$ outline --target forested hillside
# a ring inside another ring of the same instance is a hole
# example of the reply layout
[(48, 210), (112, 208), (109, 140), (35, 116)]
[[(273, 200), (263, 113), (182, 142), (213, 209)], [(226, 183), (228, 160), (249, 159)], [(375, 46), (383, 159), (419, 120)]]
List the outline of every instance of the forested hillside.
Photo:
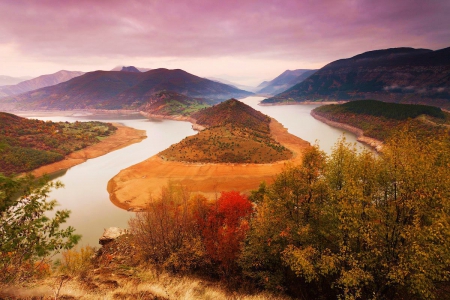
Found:
[(293, 156), (291, 152), (271, 137), (270, 132), (270, 118), (239, 101), (234, 99), (230, 99), (212, 107), (203, 109), (191, 115), (197, 123), (208, 128), (195, 135), (187, 137), (180, 142), (159, 153), (162, 158), (173, 161), (197, 162), (228, 163), (266, 163), (288, 159)]
[(11, 114), (0, 112), (0, 173), (7, 174), (15, 174), (32, 170), (41, 166), (64, 159), (64, 156), (74, 151), (81, 149), (98, 142), (103, 138), (113, 133), (117, 129), (111, 124), (96, 122), (77, 122), (73, 123), (44, 121), (27, 119)]
[(263, 103), (297, 102), (308, 101), (331, 101), (344, 100), (351, 101), (361, 99), (374, 99), (389, 102), (423, 104), (450, 108), (450, 94), (448, 89), (450, 76), (450, 48), (435, 50), (407, 48), (393, 48), (366, 52), (350, 58), (337, 60), (328, 64), (300, 83), (274, 97), (263, 100)]
[(450, 123), (450, 114), (436, 107), (423, 105), (389, 103), (373, 100), (358, 100), (339, 105), (335, 104), (321, 106), (313, 110), (313, 113), (332, 121), (349, 125), (363, 130), (365, 135), (382, 141), (386, 140), (391, 134), (395, 130), (399, 127), (407, 124), (412, 128), (420, 135), (433, 135), (443, 130), (448, 130)]

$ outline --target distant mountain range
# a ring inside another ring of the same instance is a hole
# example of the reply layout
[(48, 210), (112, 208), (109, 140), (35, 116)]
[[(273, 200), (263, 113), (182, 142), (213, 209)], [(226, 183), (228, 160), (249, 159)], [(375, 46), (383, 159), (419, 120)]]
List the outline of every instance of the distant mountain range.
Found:
[(318, 70), (304, 69), (299, 69), (295, 70), (287, 70), (278, 76), (274, 79), (270, 81), (265, 81), (257, 87), (257, 92), (261, 94), (265, 94), (274, 95), (280, 93), (301, 82), (316, 72)]
[(145, 105), (153, 94), (162, 91), (172, 91), (193, 98), (202, 98), (215, 103), (223, 101), (232, 97), (239, 98), (251, 95), (251, 93), (220, 83), (216, 82), (193, 75), (182, 70), (154, 69), (144, 73), (124, 71), (100, 71), (90, 72), (62, 83), (2, 99), (0, 105), (9, 109), (52, 109), (57, 110), (80, 109), (139, 109)]
[(0, 87), (0, 97), (4, 97), (16, 95), (23, 93), (41, 88), (51, 86), (63, 82), (67, 81), (73, 78), (84, 74), (84, 72), (76, 71), (68, 71), (62, 70), (52, 74), (44, 75), (29, 80), (23, 81), (17, 84), (13, 85), (4, 86)]
[(246, 85), (238, 84), (225, 79), (213, 77), (208, 77), (207, 79), (222, 83), (226, 84), (239, 89), (250, 92), (255, 92), (259, 89), (256, 87), (254, 87)]
[(28, 77), (13, 77), (4, 75), (0, 75), (0, 87), (6, 85), (14, 85), (19, 83), (23, 81), (31, 79), (33, 77), (26, 76)]
[(263, 103), (341, 100), (374, 99), (391, 102), (414, 103), (426, 104), (450, 108), (450, 47), (436, 51), (425, 49), (399, 48), (371, 51), (346, 59), (337, 60), (327, 65), (300, 83), (281, 93), (271, 98), (265, 99)]

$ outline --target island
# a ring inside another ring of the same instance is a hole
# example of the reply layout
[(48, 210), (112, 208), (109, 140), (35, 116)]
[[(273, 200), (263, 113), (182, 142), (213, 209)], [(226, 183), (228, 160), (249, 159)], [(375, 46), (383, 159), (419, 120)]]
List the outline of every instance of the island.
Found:
[(291, 134), (277, 121), (255, 110), (249, 106), (235, 99), (231, 99), (214, 106), (202, 109), (190, 115), (197, 125), (205, 129), (194, 135), (186, 138), (178, 143), (140, 163), (123, 170), (109, 181), (107, 188), (112, 202), (119, 207), (128, 210), (138, 211), (144, 209), (151, 199), (159, 194), (162, 188), (170, 181), (183, 184), (193, 192), (198, 192), (210, 198), (215, 197), (219, 192), (235, 190), (243, 192), (248, 192), (258, 187), (261, 182), (272, 182), (275, 175), (281, 172), (287, 163), (296, 164), (301, 163), (303, 154), (311, 145), (307, 142)]

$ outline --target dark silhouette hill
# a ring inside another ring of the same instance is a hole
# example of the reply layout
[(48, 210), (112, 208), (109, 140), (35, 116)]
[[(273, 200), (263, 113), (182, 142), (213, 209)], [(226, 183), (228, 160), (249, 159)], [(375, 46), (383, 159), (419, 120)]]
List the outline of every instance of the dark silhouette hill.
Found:
[(317, 101), (353, 100), (362, 99), (373, 99), (391, 102), (425, 104), (450, 108), (450, 48), (433, 51), (426, 49), (402, 48), (393, 48), (366, 52), (351, 58), (338, 60), (327, 65), (302, 82), (279, 94), (262, 102), (267, 103)]
[(234, 97), (244, 97), (252, 94), (229, 86), (193, 75), (182, 70), (155, 69), (146, 72), (98, 71), (90, 72), (63, 83), (3, 99), (2, 102), (16, 109), (56, 109), (60, 110), (75, 109), (139, 109), (146, 104), (153, 94), (162, 91), (170, 91), (194, 98), (200, 98), (212, 101), (216, 103)]

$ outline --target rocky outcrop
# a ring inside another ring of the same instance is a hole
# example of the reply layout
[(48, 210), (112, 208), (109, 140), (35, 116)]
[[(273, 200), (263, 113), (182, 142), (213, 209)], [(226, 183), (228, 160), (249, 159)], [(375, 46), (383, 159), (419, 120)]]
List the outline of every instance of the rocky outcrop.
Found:
[(128, 234), (128, 230), (126, 229), (121, 229), (117, 227), (111, 227), (106, 229), (105, 229), (103, 234), (99, 239), (99, 244), (104, 245), (105, 245), (113, 241), (119, 237), (123, 235)]

